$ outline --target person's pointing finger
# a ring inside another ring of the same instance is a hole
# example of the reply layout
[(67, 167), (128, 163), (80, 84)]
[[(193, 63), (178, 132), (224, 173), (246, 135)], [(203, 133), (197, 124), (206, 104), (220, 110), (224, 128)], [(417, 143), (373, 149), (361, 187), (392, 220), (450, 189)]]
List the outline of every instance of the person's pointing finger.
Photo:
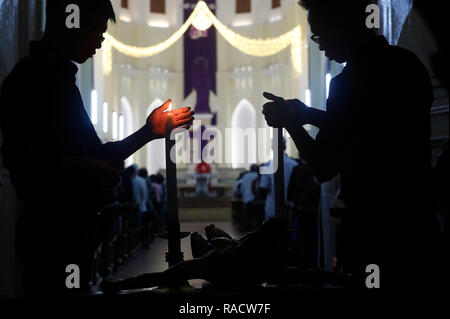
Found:
[(282, 98), (273, 94), (268, 92), (264, 92), (263, 95), (266, 98), (273, 101), (278, 102), (283, 102), (286, 101)]

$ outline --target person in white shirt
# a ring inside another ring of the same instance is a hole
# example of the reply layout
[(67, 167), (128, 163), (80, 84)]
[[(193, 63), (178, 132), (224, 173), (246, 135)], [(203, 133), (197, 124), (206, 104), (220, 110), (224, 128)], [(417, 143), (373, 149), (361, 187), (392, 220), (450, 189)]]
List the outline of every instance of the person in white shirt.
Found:
[(243, 201), (245, 205), (255, 200), (255, 195), (253, 191), (252, 186), (254, 182), (258, 177), (258, 174), (259, 166), (255, 164), (254, 163), (251, 167), (250, 172), (246, 173), (239, 182), (240, 182), (239, 192)]
[(241, 189), (242, 185), (242, 180), (243, 176), (248, 172), (243, 171), (245, 172), (241, 172), (237, 179), (232, 191), (234, 197), (238, 199), (242, 199), (242, 193)]
[(164, 179), (161, 174), (151, 176), (152, 185), (155, 195), (155, 203), (154, 201), (155, 209), (156, 224), (155, 226), (159, 233), (163, 233), (166, 227), (165, 218), (165, 207), (164, 202), (166, 199), (165, 192), (163, 184), (164, 183)]
[[(275, 199), (274, 178), (274, 174), (262, 174), (261, 176), (259, 188), (263, 193), (267, 194), (265, 205), (265, 220), (275, 217)], [(287, 195), (288, 187), (293, 170), (298, 164), (296, 161), (290, 158), (285, 154), (284, 155), (284, 171), (285, 193), (285, 200), (287, 200)], [(285, 151), (286, 147), (286, 141), (283, 137), (283, 144), (281, 145), (283, 152)], [(272, 160), (266, 165), (270, 166), (273, 160)]]
[[(138, 220), (137, 220), (139, 227), (142, 223), (142, 216), (145, 211), (147, 211), (147, 203), (149, 199), (148, 196), (148, 190), (146, 180), (142, 177), (134, 173), (132, 179), (133, 189), (133, 193), (135, 201), (138, 205)], [(134, 167), (134, 171), (137, 173), (138, 167), (135, 163), (131, 166)]]
[(330, 209), (334, 207), (339, 195), (340, 189), (340, 177), (339, 175), (331, 180), (321, 184), (321, 191), (319, 207), (318, 237), (319, 241), (318, 250), (318, 267), (330, 271), (334, 271), (334, 258), (336, 258), (336, 233), (337, 229), (335, 223), (330, 223)]

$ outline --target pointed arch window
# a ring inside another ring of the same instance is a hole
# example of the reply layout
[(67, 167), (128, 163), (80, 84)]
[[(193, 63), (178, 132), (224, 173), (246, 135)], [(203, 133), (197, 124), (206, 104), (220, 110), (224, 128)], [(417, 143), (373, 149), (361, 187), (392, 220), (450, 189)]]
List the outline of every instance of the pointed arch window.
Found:
[(251, 164), (256, 163), (256, 147), (257, 143), (256, 136), (256, 112), (254, 106), (246, 99), (242, 99), (237, 105), (232, 116), (232, 145), (231, 143), (232, 151), (232, 168), (249, 168)]

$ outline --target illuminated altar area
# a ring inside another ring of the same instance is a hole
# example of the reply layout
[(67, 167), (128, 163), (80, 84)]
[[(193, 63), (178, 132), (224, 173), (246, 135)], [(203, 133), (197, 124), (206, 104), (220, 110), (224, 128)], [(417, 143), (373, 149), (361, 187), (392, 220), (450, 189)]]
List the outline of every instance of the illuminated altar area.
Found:
[[(311, 88), (309, 76), (308, 31), (306, 15), (302, 10), (291, 10), (298, 5), (287, 1), (234, 1), (213, 0), (204, 2), (175, 0), (157, 1), (126, 1), (112, 0), (113, 6), (119, 18), (116, 24), (110, 24), (104, 45), (90, 64), (81, 66), (80, 87), (98, 134), (104, 141), (121, 139), (134, 131), (152, 110), (171, 97), (175, 106), (190, 106), (196, 110), (196, 119), (201, 121), (202, 128), (215, 127), (224, 134), (226, 128), (254, 129), (267, 128), (261, 112), (265, 100), (261, 92), (268, 91), (288, 97), (296, 97), (311, 101)], [(243, 151), (245, 146), (242, 138), (224, 138), (222, 148), (224, 159), (219, 163), (211, 163), (213, 172), (218, 176), (211, 181), (214, 186), (223, 185), (230, 187), (242, 170), (249, 168), (250, 164), (267, 162), (271, 157), (269, 134), (266, 139), (248, 143), (248, 153)], [(135, 163), (140, 167), (146, 167), (151, 175), (165, 169), (165, 161), (162, 141), (154, 141), (126, 161), (128, 165)], [(184, 177), (193, 173), (198, 162), (190, 164), (182, 163), (177, 164), (179, 185), (191, 185), (193, 181)], [(295, 147), (289, 139), (287, 153), (296, 157)], [(191, 152), (195, 153), (204, 142), (195, 143), (191, 141)], [(91, 80), (94, 91), (83, 90)], [(258, 153), (266, 154), (263, 158), (257, 158)], [(243, 159), (235, 154), (246, 153)]]

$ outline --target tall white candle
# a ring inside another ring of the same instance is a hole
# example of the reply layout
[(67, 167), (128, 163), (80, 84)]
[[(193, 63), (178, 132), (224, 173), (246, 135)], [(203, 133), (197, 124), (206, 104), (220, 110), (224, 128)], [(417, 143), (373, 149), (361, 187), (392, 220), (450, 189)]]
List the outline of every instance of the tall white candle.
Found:
[(181, 247), (180, 228), (178, 212), (177, 182), (175, 155), (172, 162), (170, 154), (172, 149), (175, 149), (175, 140), (172, 140), (170, 137), (174, 124), (171, 113), (172, 109), (172, 104), (171, 102), (168, 111), (168, 120), (166, 126), (165, 150), (166, 152), (166, 175), (167, 197), (167, 218), (168, 240), (168, 249), (167, 260), (170, 267), (182, 261), (183, 261), (183, 255), (181, 251)]
[(274, 135), (274, 139), (277, 138), (277, 149), (274, 149), (274, 158), (277, 162), (277, 169), (274, 175), (275, 205), (275, 213), (276, 217), (287, 222), (285, 198), (284, 163), (284, 151), (282, 147), (283, 141), (283, 128), (273, 128)]
[(172, 110), (172, 105), (171, 103), (168, 112), (168, 120), (166, 128), (165, 149), (166, 153), (166, 179), (167, 191), (168, 223), (170, 224), (179, 223), (178, 216), (177, 193), (177, 183), (176, 168), (175, 157), (172, 162), (170, 154), (173, 147), (174, 150), (175, 140), (170, 139), (171, 132), (174, 125), (171, 112)]

